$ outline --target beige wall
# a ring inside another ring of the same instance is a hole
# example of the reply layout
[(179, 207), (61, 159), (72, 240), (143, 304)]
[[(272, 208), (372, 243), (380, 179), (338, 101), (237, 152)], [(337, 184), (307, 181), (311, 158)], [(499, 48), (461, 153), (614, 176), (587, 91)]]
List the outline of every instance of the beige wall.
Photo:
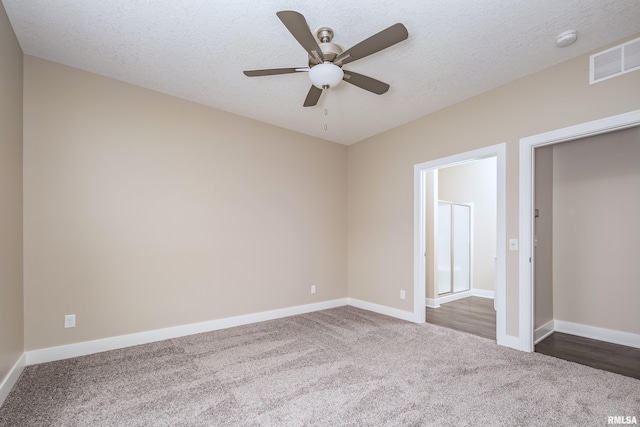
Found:
[(0, 214), (0, 384), (24, 351), (23, 334), (23, 287), (22, 240), (22, 106), (23, 71), (22, 53), (2, 5), (0, 3), (0, 199), (1, 203)]
[(447, 201), (464, 204), (473, 203), (473, 279), (472, 284), (474, 289), (493, 291), (494, 287), (495, 274), (497, 203), (497, 163), (495, 157), (449, 167), (438, 169), (439, 199)]
[(554, 146), (551, 145), (535, 149), (535, 181), (534, 208), (538, 209), (539, 215), (535, 220), (535, 238), (534, 289), (534, 329), (539, 328), (554, 319), (553, 308), (553, 179), (553, 154)]
[[(409, 311), (413, 309), (413, 164), (503, 142), (507, 143), (507, 237), (518, 237), (518, 140), (522, 137), (640, 108), (640, 72), (588, 86), (588, 56), (582, 56), (466, 101), (347, 148), (35, 58), (25, 57), (24, 139), (25, 346), (28, 350), (349, 296)], [(518, 254), (507, 250), (507, 333), (518, 334)], [(1, 357), (21, 352), (20, 327), (10, 327), (17, 349), (0, 352)], [(78, 328), (62, 329), (63, 314), (76, 313)], [(399, 289), (407, 290), (407, 300), (399, 300)], [(319, 286), (316, 296), (308, 292), (311, 284)], [(19, 299), (20, 285), (10, 287)], [(19, 254), (13, 245), (9, 254)]]
[[(518, 238), (518, 146), (520, 138), (629, 111), (640, 109), (640, 72), (634, 72), (593, 85), (588, 84), (588, 56), (584, 55), (550, 68), (353, 145), (349, 147), (349, 263), (348, 278), (349, 296), (413, 312), (413, 168), (415, 164), (503, 142), (507, 143), (506, 198), (508, 238)], [(518, 251), (507, 251), (507, 314), (507, 334), (518, 336)], [(401, 300), (398, 296), (400, 289), (407, 289), (407, 300)]]
[(555, 319), (625, 332), (640, 334), (640, 262), (640, 147), (640, 127), (560, 144), (553, 146), (553, 310)]
[[(29, 350), (347, 297), (347, 243), (346, 190), (347, 147), (334, 144), (64, 66), (27, 56), (24, 69), (25, 313), (25, 347)], [(77, 328), (63, 330), (63, 315), (77, 314)], [(315, 296), (310, 293), (311, 284), (318, 286)]]

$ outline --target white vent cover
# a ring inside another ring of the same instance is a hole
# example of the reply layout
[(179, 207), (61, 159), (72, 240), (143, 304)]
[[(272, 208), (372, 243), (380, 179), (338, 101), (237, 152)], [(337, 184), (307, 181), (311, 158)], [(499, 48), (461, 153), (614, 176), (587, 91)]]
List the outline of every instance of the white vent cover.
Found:
[(640, 70), (640, 38), (639, 38), (595, 54), (590, 57), (590, 84), (591, 84), (617, 76), (636, 70)]

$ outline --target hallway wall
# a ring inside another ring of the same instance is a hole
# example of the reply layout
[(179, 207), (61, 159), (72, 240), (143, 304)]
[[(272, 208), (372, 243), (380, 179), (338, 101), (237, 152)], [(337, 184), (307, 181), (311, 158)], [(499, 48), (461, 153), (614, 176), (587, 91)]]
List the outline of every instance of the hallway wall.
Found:
[(553, 313), (556, 320), (632, 333), (640, 334), (640, 311), (638, 305), (640, 294), (640, 217), (640, 127), (634, 128), (554, 145), (553, 165)]

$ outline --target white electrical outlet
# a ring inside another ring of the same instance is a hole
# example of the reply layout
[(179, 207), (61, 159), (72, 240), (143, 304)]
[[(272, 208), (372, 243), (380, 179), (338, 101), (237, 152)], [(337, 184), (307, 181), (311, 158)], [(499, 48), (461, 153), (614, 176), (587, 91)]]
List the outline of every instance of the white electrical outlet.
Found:
[(404, 300), (406, 297), (405, 290), (401, 290), (400, 293), (400, 298)]
[(72, 315), (65, 315), (64, 318), (64, 327), (67, 328), (74, 328), (76, 325), (76, 318), (75, 314), (70, 314)]
[(316, 287), (317, 286), (313, 285), (311, 287), (311, 293), (314, 294), (316, 293)]

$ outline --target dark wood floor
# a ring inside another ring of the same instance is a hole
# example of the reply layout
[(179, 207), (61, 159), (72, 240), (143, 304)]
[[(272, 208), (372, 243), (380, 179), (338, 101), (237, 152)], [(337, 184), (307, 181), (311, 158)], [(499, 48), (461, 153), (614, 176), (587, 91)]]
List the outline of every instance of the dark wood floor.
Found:
[(426, 322), (458, 330), (472, 334), (495, 340), (496, 338), (496, 314), (493, 305), (495, 300), (486, 298), (472, 296), (458, 300), (443, 304), (438, 309), (426, 308)]
[(608, 371), (635, 378), (640, 379), (640, 349), (605, 342), (562, 333), (555, 332), (534, 346), (536, 352)]
[[(535, 346), (535, 352), (631, 377), (640, 379), (640, 349), (595, 340), (562, 333), (555, 332)], [(493, 300), (479, 297), (469, 297), (443, 304), (437, 309), (426, 308), (426, 322), (454, 329), (495, 340), (496, 336), (496, 317), (493, 305)]]

